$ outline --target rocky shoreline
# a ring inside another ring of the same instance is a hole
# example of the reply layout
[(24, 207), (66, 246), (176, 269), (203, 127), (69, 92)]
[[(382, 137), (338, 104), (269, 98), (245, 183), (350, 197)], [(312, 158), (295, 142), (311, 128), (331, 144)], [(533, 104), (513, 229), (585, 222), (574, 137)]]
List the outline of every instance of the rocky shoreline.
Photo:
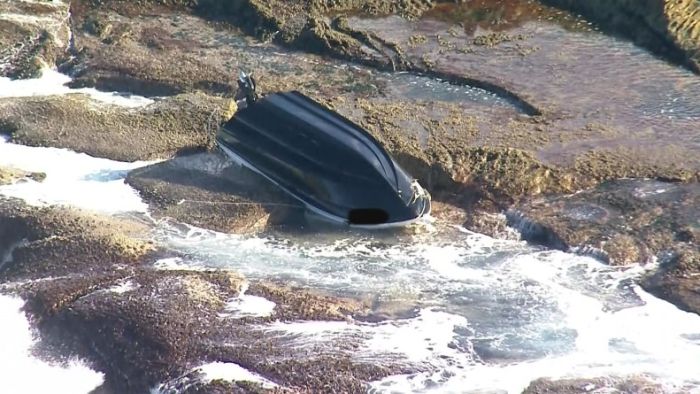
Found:
[[(19, 144), (65, 148), (115, 160), (163, 160), (131, 172), (125, 181), (138, 190), (157, 220), (167, 218), (226, 233), (250, 234), (301, 226), (305, 216), (299, 206), (252, 174), (230, 165), (212, 148), (211, 131), (234, 113), (235, 69), (255, 70), (262, 91), (299, 89), (367, 128), (435, 196), (437, 219), (498, 237), (506, 235), (508, 226), (518, 229), (524, 239), (556, 249), (592, 255), (612, 265), (659, 262), (659, 268), (640, 283), (646, 290), (688, 311), (700, 314), (700, 186), (700, 150), (691, 131), (700, 124), (692, 117), (667, 121), (677, 134), (650, 131), (627, 119), (637, 117), (636, 107), (620, 106), (609, 109), (573, 96), (605, 98), (594, 91), (607, 81), (594, 82), (590, 92), (566, 75), (558, 75), (547, 85), (535, 75), (553, 59), (538, 54), (547, 41), (526, 31), (486, 35), (466, 22), (421, 25), (418, 16), (433, 12), (438, 21), (444, 5), (420, 0), (395, 3), (368, 0), (347, 2), (253, 0), (249, 1), (79, 1), (66, 5), (55, 3), (0, 4), (0, 12), (45, 17), (55, 22), (47, 28), (17, 19), (0, 19), (0, 47), (19, 49), (0, 53), (1, 75), (16, 78), (36, 77), (46, 63), (74, 76), (71, 85), (152, 97), (157, 101), (140, 109), (98, 104), (87, 95), (0, 98), (0, 132)], [(108, 217), (62, 208), (34, 208), (14, 199), (0, 199), (0, 256), (11, 256), (0, 264), (1, 291), (21, 294), (52, 358), (78, 355), (106, 374), (105, 384), (95, 392), (143, 392), (159, 384), (186, 392), (359, 392), (369, 380), (421, 370), (421, 365), (363, 363), (333, 355), (319, 362), (284, 346), (284, 338), (249, 328), (263, 321), (377, 319), (366, 303), (248, 279), (234, 272), (155, 269), (151, 262), (174, 254), (150, 240), (153, 224), (131, 217)], [(403, 69), (413, 81), (480, 87), (506, 104), (491, 105), (472, 100), (413, 98), (406, 92), (409, 85), (393, 78)], [(216, 381), (199, 381), (192, 369), (202, 361), (235, 363), (293, 389)], [(613, 387), (622, 392), (663, 392), (640, 377), (534, 383), (525, 392), (578, 392), (587, 385)], [(226, 302), (245, 293), (266, 298), (277, 305), (270, 316), (221, 319)], [(698, 38), (682, 32), (698, 30), (682, 20), (661, 37), (697, 69)], [(610, 22), (598, 3), (580, 8), (576, 2), (555, 1), (559, 5), (581, 11), (603, 24)], [(0, 168), (0, 185), (42, 176)], [(643, 28), (659, 37), (658, 18), (645, 20)], [(618, 1), (609, 13), (628, 13), (632, 2)], [(664, 15), (683, 15), (667, 2)], [(641, 107), (647, 91), (629, 99)], [(654, 63), (654, 71), (667, 66)], [(238, 346), (210, 345), (229, 342)]]

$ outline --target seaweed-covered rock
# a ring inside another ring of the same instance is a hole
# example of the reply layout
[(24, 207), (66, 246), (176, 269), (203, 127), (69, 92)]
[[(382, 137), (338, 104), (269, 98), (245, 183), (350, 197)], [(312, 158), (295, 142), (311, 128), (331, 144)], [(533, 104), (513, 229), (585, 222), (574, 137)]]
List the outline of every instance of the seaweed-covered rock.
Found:
[(108, 271), (115, 265), (134, 265), (142, 261), (155, 251), (155, 246), (147, 239), (148, 227), (139, 221), (105, 217), (68, 208), (42, 208), (30, 207), (16, 199), (0, 199), (0, 244), (6, 252), (11, 252), (9, 260), (0, 266), (0, 280), (5, 281), (25, 279), (37, 279), (49, 276), (58, 276), (79, 273), (83, 274)]
[[(310, 319), (352, 321), (352, 317), (366, 315), (368, 308), (365, 303), (318, 294), (312, 290), (265, 282), (247, 282), (242, 276), (230, 271), (184, 271), (155, 269), (145, 264), (165, 254), (147, 238), (149, 226), (133, 219), (100, 216), (67, 208), (31, 207), (16, 199), (2, 199), (0, 205), (0, 291), (17, 293), (27, 301), (25, 309), (42, 334), (36, 354), (55, 360), (79, 357), (87, 361), (91, 367), (106, 374), (102, 392), (141, 392), (182, 376), (196, 366), (212, 362), (236, 363), (279, 384), (272, 392), (287, 392), (287, 389), (318, 391), (330, 386), (342, 391), (358, 391), (370, 380), (419, 368), (403, 364), (377, 364), (353, 359), (344, 346), (359, 346), (364, 337), (349, 335), (342, 347), (330, 346), (320, 359), (304, 346), (299, 347), (277, 322)], [(245, 289), (249, 294), (270, 299), (276, 303), (271, 315), (249, 316), (228, 313), (228, 304), (242, 295)], [(266, 392), (257, 384), (212, 382), (195, 387), (231, 387), (241, 392)]]
[[(67, 278), (31, 285), (25, 296), (28, 300), (28, 309), (40, 322), (39, 328), (47, 339), (45, 346), (53, 345), (67, 354), (79, 354), (89, 360), (97, 369), (106, 373), (106, 385), (120, 392), (142, 392), (166, 379), (184, 373), (186, 363), (201, 356), (197, 347), (202, 344), (203, 336), (216, 321), (216, 312), (222, 309), (226, 300), (238, 294), (242, 280), (239, 276), (224, 272), (178, 272), (139, 270), (133, 274), (110, 282), (97, 277)], [(46, 305), (61, 305), (48, 309)], [(101, 286), (96, 288), (97, 280)]]
[(43, 67), (54, 65), (59, 57), (62, 57), (69, 44), (70, 33), (68, 4), (61, 2), (1, 2), (0, 7), (0, 14), (8, 14), (7, 18), (0, 19), (0, 76), (23, 79), (28, 78), (34, 78), (40, 76)]
[(66, 148), (96, 156), (125, 161), (145, 160), (168, 157), (181, 150), (207, 149), (219, 124), (232, 113), (231, 100), (199, 94), (185, 94), (161, 100), (142, 108), (132, 109), (96, 102), (81, 93), (76, 95), (0, 99), (0, 132), (9, 133), (14, 142), (35, 146), (48, 146)]
[[(27, 301), (26, 309), (37, 324), (43, 339), (40, 347), (47, 355), (79, 356), (106, 375), (104, 389), (108, 392), (141, 392), (161, 384), (164, 390), (189, 387), (193, 390), (210, 386), (190, 375), (193, 367), (211, 362), (234, 363), (280, 385), (272, 392), (287, 392), (286, 388), (315, 391), (333, 387), (340, 391), (353, 392), (366, 389), (366, 382), (394, 374), (420, 369), (416, 366), (383, 361), (381, 365), (354, 359), (345, 349), (359, 346), (363, 336), (346, 336), (342, 345), (336, 343), (319, 354), (296, 342), (295, 336), (285, 334), (283, 325), (276, 324), (273, 319), (319, 318), (323, 319), (346, 320), (352, 310), (360, 308), (347, 301), (318, 296), (307, 290), (276, 287), (266, 283), (250, 283), (249, 292), (269, 296), (278, 304), (272, 318), (233, 317), (223, 313), (227, 302), (238, 297), (244, 287), (244, 279), (237, 274), (225, 271), (180, 271), (139, 268), (130, 270), (116, 270), (102, 274), (77, 275), (21, 284), (19, 291)], [(261, 392), (261, 386), (235, 383), (244, 392)], [(220, 388), (230, 385), (224, 382), (212, 385)]]
[(615, 377), (605, 377), (589, 379), (569, 379), (555, 380), (544, 378), (538, 379), (532, 382), (523, 392), (523, 394), (543, 394), (552, 393), (563, 394), (567, 393), (608, 392), (612, 391), (617, 393), (626, 394), (640, 393), (649, 394), (661, 394), (666, 392), (661, 385), (649, 381), (643, 377), (632, 376), (627, 378)]
[(368, 314), (369, 310), (368, 306), (361, 302), (349, 299), (341, 299), (337, 297), (324, 296), (302, 288), (297, 288), (279, 284), (262, 282), (254, 282), (247, 291), (248, 294), (259, 296), (273, 301), (276, 305), (273, 318), (284, 320), (322, 320), (326, 321), (345, 320), (349, 317)]
[[(468, 71), (445, 65), (430, 71), (419, 65), (420, 56), (433, 49), (432, 36), (423, 47), (404, 48), (402, 36), (410, 37), (415, 26), (398, 17), (375, 23), (341, 15), (331, 21), (322, 15), (361, 10), (377, 14), (432, 8), (430, 3), (408, 1), (374, 8), (372, 1), (344, 2), (281, 2), (269, 1), (200, 3), (195, 12), (208, 18), (223, 18), (249, 31), (263, 30), (285, 45), (293, 47), (297, 39), (316, 42), (298, 43), (307, 51), (346, 51), (333, 54), (362, 61), (369, 51), (388, 64), (412, 63), (410, 69), (451, 80), (456, 85), (477, 85), (512, 103), (512, 108), (491, 108), (464, 103), (408, 99), (396, 93), (404, 87), (393, 87), (367, 68), (344, 68), (334, 61), (300, 53), (288, 52), (266, 41), (254, 43), (229, 24), (209, 23), (194, 16), (161, 9), (148, 11), (149, 16), (114, 12), (125, 3), (112, 1), (110, 7), (90, 8), (88, 20), (104, 28), (79, 26), (74, 38), (83, 51), (68, 69), (75, 71), (77, 85), (136, 92), (153, 88), (150, 94), (199, 90), (227, 95), (232, 88), (236, 70), (254, 70), (262, 92), (297, 89), (317, 99), (370, 130), (388, 148), (400, 164), (438, 196), (440, 188), (453, 193), (466, 185), (478, 186), (482, 195), (505, 205), (526, 195), (574, 191), (601, 181), (623, 177), (651, 177), (691, 182), (698, 179), (700, 166), (692, 144), (687, 144), (690, 133), (673, 133), (675, 139), (659, 141), (668, 133), (659, 133), (653, 145), (645, 142), (644, 127), (609, 125), (589, 117), (602, 112), (591, 104), (602, 100), (585, 100), (581, 103), (569, 96), (575, 90), (565, 74), (551, 86), (572, 86), (562, 92), (527, 77), (534, 71), (543, 69), (543, 61), (563, 61), (544, 56), (517, 66), (518, 75), (503, 72), (512, 69), (514, 56), (489, 47), (478, 54), (445, 53), (458, 64), (468, 64)], [(126, 37), (108, 39), (116, 28), (126, 24), (131, 32)], [(465, 37), (462, 32), (449, 37), (447, 45)], [(226, 85), (220, 89), (206, 81), (217, 81)], [(688, 157), (682, 163), (669, 159), (676, 156)], [(491, 62), (470, 61), (485, 55)], [(508, 47), (527, 44), (518, 39)], [(320, 41), (308, 36), (325, 36)], [(415, 16), (423, 11), (407, 12)]]
[(584, 253), (592, 253), (613, 264), (645, 263), (655, 256), (661, 256), (666, 252), (684, 249), (693, 233), (697, 228), (699, 220), (696, 207), (700, 204), (700, 186), (696, 184), (684, 184), (637, 180), (620, 180), (605, 183), (597, 187), (571, 195), (535, 198), (516, 206), (509, 214), (509, 223), (520, 229), (524, 238), (551, 247), (567, 250), (573, 248)]
[(504, 200), (514, 200), (524, 195), (534, 195), (546, 192), (564, 192), (574, 190), (585, 178), (572, 173), (566, 169), (549, 166), (541, 162), (531, 153), (525, 150), (502, 147), (483, 146), (475, 142), (479, 134), (478, 123), (482, 120), (477, 116), (464, 116), (459, 107), (450, 103), (433, 103), (428, 107), (422, 102), (399, 101), (390, 103), (359, 98), (351, 102), (339, 100), (332, 103), (336, 110), (358, 120), (360, 124), (373, 134), (394, 156), (398, 162), (432, 191), (453, 193), (470, 186), (479, 186), (473, 192), (487, 196), (492, 193)]

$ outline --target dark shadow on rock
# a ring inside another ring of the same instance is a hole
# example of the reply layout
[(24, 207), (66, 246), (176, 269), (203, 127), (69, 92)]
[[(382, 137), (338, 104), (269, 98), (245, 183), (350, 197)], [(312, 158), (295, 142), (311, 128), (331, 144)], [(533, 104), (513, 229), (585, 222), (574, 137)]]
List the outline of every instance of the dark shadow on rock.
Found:
[(131, 171), (125, 181), (138, 190), (143, 198), (149, 203), (157, 216), (168, 217), (197, 226), (224, 232), (244, 233), (264, 230), (268, 226), (297, 225), (305, 208), (262, 177), (244, 168), (232, 163), (221, 154), (215, 151), (177, 156), (170, 160)]
[(11, 137), (18, 129), (17, 125), (5, 119), (0, 119), (0, 135), (2, 136)]
[(569, 245), (551, 228), (529, 219), (522, 213), (515, 210), (509, 210), (506, 214), (507, 222), (509, 226), (514, 228), (520, 232), (522, 239), (532, 243), (554, 249), (565, 251), (569, 251)]
[[(27, 239), (31, 233), (26, 222), (16, 217), (8, 217), (3, 214), (3, 212), (0, 212), (0, 271), (1, 273), (4, 265), (14, 259), (14, 253), (17, 247), (20, 246), (21, 241)], [(4, 203), (0, 201), (0, 205)]]
[(648, 292), (658, 297), (666, 300), (686, 311), (700, 314), (700, 248), (697, 243), (691, 243), (688, 248), (674, 252), (663, 260), (659, 270), (644, 278), (640, 285)]
[[(587, 1), (567, 0), (543, 0), (544, 3), (580, 13), (593, 22), (606, 34), (630, 40), (660, 57), (675, 64), (683, 66), (699, 74), (700, 69), (697, 63), (692, 59), (693, 53), (680, 47), (676, 41), (678, 37), (670, 30), (670, 26), (678, 26), (680, 21), (672, 21), (664, 8), (666, 1), (635, 1), (613, 0), (591, 0)], [(692, 18), (691, 14), (686, 17)], [(676, 3), (681, 4), (682, 0)]]
[(185, 92), (182, 88), (174, 85), (156, 81), (148, 81), (141, 79), (123, 75), (92, 75), (85, 77), (79, 75), (66, 85), (71, 88), (81, 88), (90, 87), (101, 91), (110, 92), (123, 92), (147, 97), (176, 95)]

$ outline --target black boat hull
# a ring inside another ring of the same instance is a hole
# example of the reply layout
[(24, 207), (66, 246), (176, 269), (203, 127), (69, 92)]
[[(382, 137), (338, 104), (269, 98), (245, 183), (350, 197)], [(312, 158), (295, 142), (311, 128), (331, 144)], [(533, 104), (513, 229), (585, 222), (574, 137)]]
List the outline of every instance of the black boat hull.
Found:
[(217, 144), (228, 156), (263, 176), (306, 205), (309, 210), (332, 221), (358, 226), (382, 227), (408, 224), (430, 213), (430, 195), (397, 164), (374, 138), (358, 126), (336, 113), (329, 110), (298, 92), (286, 92), (269, 95), (238, 111), (219, 131), (216, 137)]

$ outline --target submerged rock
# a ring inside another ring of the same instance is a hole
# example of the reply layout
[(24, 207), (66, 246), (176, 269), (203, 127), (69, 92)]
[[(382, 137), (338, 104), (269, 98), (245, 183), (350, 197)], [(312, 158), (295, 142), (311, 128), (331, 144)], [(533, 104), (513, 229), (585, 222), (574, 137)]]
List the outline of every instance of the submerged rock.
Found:
[(631, 0), (546, 0), (546, 2), (582, 13), (597, 23), (616, 32), (631, 38), (654, 51), (659, 52), (686, 64), (696, 72), (700, 72), (700, 19), (697, 15), (700, 11), (700, 4), (695, 0), (649, 0), (645, 1)]
[(0, 185), (6, 185), (14, 183), (19, 180), (24, 179), (30, 179), (36, 181), (43, 181), (47, 175), (43, 173), (33, 172), (29, 172), (7, 167), (0, 167)]

